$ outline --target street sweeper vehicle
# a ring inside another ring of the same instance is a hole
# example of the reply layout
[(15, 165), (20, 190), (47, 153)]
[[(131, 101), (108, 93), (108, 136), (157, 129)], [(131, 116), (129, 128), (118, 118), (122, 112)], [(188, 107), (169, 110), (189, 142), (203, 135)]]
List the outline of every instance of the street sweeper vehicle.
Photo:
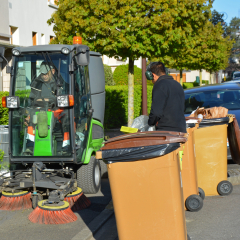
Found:
[[(6, 174), (0, 177), (0, 185), (2, 192), (2, 196), (0, 200), (0, 210), (11, 210), (32, 207), (45, 212), (50, 211), (54, 212), (69, 209), (69, 205), (77, 210), (87, 207), (90, 203), (83, 193), (97, 193), (101, 185), (101, 164), (95, 157), (95, 153), (102, 146), (104, 139), (104, 131), (103, 127), (105, 103), (105, 78), (101, 54), (90, 51), (88, 46), (74, 43), (73, 45), (48, 45), (24, 47), (17, 47), (12, 49), (12, 67), (7, 65), (6, 70), (11, 76), (9, 96), (2, 98), (2, 106), (9, 108), (9, 144), (10, 176)], [(0, 48), (0, 61), (8, 61), (4, 56), (5, 48)], [(36, 214), (28, 218), (34, 222), (40, 222)], [(55, 220), (59, 223), (71, 220)]]

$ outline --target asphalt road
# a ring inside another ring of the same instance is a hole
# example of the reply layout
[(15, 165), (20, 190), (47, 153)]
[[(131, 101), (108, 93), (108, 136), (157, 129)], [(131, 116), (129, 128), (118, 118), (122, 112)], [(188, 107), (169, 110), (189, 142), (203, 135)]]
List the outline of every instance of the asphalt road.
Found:
[(92, 203), (90, 207), (75, 213), (79, 219), (75, 222), (66, 224), (57, 225), (53, 225), (35, 224), (28, 220), (28, 215), (34, 210), (8, 211), (0, 210), (0, 239), (11, 240), (50, 240), (70, 240), (104, 210), (106, 206), (111, 200), (111, 194), (108, 179), (102, 179), (102, 187), (101, 192), (95, 195), (87, 195)]
[[(240, 240), (240, 220), (239, 216), (240, 210), (240, 185), (235, 186), (231, 195), (223, 197), (219, 196), (206, 197), (204, 201), (204, 205), (202, 209), (198, 212), (190, 212), (186, 211), (186, 221), (187, 229), (188, 233), (192, 240)], [(116, 223), (114, 214), (97, 233), (89, 240), (118, 240)], [(147, 237), (143, 239), (148, 239), (146, 234)], [(161, 239), (161, 236), (158, 238)]]

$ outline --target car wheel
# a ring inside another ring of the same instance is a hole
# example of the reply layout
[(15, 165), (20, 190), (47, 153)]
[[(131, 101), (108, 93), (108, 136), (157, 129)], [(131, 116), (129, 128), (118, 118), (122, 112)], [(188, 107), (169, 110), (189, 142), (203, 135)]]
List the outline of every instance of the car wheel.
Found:
[(218, 184), (217, 188), (217, 192), (218, 190), (219, 195), (224, 196), (230, 195), (232, 192), (233, 188), (232, 184), (228, 181), (222, 181)]

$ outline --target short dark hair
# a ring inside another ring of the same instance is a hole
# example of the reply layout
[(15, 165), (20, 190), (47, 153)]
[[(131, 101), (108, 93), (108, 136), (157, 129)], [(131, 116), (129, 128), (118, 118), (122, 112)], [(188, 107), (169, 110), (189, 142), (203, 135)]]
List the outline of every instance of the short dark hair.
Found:
[(166, 72), (164, 64), (161, 62), (156, 62), (152, 63), (152, 64), (150, 68), (150, 71), (158, 76), (160, 76), (166, 74)]

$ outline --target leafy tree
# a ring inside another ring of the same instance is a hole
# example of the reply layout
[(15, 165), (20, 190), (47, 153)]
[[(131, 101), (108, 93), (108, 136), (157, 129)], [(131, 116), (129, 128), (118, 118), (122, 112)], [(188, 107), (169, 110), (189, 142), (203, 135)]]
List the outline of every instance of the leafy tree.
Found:
[(212, 11), (212, 16), (210, 20), (213, 24), (214, 25), (216, 25), (220, 22), (222, 25), (224, 22), (224, 18), (223, 20), (224, 14), (222, 14), (218, 12), (215, 10)]
[[(209, 19), (210, 15), (209, 4), (213, 1), (201, 0), (183, 0), (179, 1), (173, 0), (140, 0), (58, 0), (59, 8), (52, 16), (47, 23), (54, 24), (53, 29), (55, 33), (56, 37), (51, 43), (60, 43), (71, 44), (74, 35), (79, 35), (83, 37), (83, 43), (89, 46), (91, 50), (95, 50), (112, 57), (116, 57), (129, 58), (128, 81), (129, 96), (128, 97), (128, 125), (132, 124), (134, 113), (134, 103), (133, 99), (134, 87), (134, 60), (140, 57), (149, 58), (153, 56), (170, 56), (176, 53), (179, 48), (184, 44), (188, 44), (191, 49), (190, 39), (188, 37), (205, 23), (205, 18)], [(175, 60), (165, 57), (170, 62)]]
[(199, 38), (196, 38), (195, 46), (192, 57), (193, 55), (192, 69), (200, 69), (200, 85), (202, 85), (202, 80), (201, 76), (202, 70), (203, 68), (211, 73), (217, 71), (221, 69), (225, 69), (228, 65), (228, 60), (233, 43), (233, 41), (228, 37), (225, 38), (223, 35), (224, 31), (220, 23), (214, 26), (209, 20), (203, 28), (198, 30)]
[(228, 27), (226, 28), (225, 33), (228, 36), (235, 41), (233, 48), (231, 52), (231, 57), (235, 57), (239, 58), (240, 56), (240, 18), (234, 17), (231, 21)]

